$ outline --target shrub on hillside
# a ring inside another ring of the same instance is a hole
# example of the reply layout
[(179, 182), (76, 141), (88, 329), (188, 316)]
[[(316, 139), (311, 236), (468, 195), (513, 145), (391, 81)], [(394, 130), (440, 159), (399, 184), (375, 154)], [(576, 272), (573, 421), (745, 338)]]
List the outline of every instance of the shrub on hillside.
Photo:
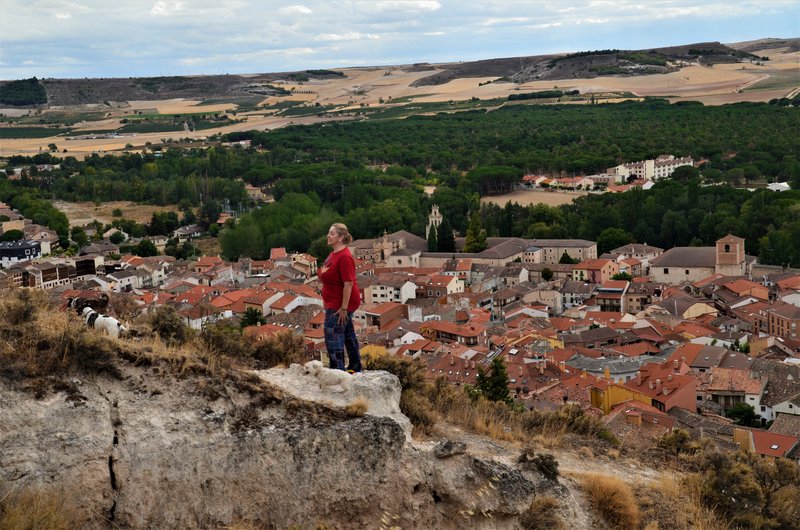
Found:
[(49, 300), (45, 292), (26, 289), (10, 289), (0, 292), (0, 362), (3, 374), (14, 379), (41, 379), (41, 384), (35, 384), (30, 388), (40, 395), (47, 393), (47, 378), (63, 375), (73, 369), (85, 373), (119, 376), (114, 349), (114, 342), (97, 332), (88, 328), (74, 312), (58, 310)]
[(583, 477), (582, 485), (591, 506), (603, 519), (610, 527), (623, 529), (634, 528), (638, 527), (640, 516), (639, 508), (630, 486), (618, 478), (596, 474), (590, 474)]
[(169, 345), (174, 344), (182, 344), (186, 342), (190, 336), (190, 330), (174, 307), (169, 305), (162, 305), (150, 314), (149, 322), (152, 329), (163, 341)]
[(242, 357), (249, 353), (249, 349), (246, 343), (242, 338), (240, 327), (227, 320), (222, 320), (214, 322), (208, 322), (204, 323), (200, 332), (199, 337), (200, 342), (204, 349), (210, 354), (234, 357)]
[(252, 351), (252, 356), (259, 364), (259, 368), (270, 368), (281, 365), (288, 366), (293, 363), (299, 363), (305, 360), (303, 357), (304, 350), (302, 338), (287, 330), (274, 336), (256, 342)]
[(28, 486), (20, 488), (16, 485), (0, 483), (0, 530), (45, 528), (49, 530), (69, 530), (82, 527), (86, 519), (79, 511), (63, 491), (59, 491), (54, 488), (36, 488)]
[(566, 528), (564, 523), (558, 514), (559, 504), (555, 498), (548, 496), (536, 496), (529, 507), (521, 516), (519, 521), (521, 526), (524, 530), (536, 530), (541, 529), (562, 530)]

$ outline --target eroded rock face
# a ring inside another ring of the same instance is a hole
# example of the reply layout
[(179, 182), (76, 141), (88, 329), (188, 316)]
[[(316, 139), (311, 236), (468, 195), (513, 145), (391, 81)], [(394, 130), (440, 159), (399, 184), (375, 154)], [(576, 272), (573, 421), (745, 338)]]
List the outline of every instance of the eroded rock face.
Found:
[[(40, 401), (0, 380), (0, 480), (17, 485), (62, 485), (89, 517), (88, 528), (168, 528), (212, 528), (244, 521), (268, 528), (309, 527), (322, 523), (330, 528), (378, 528), (383, 520), (403, 528), (515, 528), (517, 517), (546, 483), (510, 464), (469, 455), (469, 447), (442, 460), (434, 453), (435, 443), (415, 443), (408, 440), (409, 423), (399, 410), (399, 381), (387, 372), (369, 372), (351, 377), (350, 389), (326, 394), (325, 385), (312, 388), (315, 366), (296, 366), (258, 374), (284, 389), (259, 394), (225, 383), (212, 392), (206, 379), (181, 379), (148, 373), (146, 368), (123, 368), (124, 380), (74, 381), (72, 390), (61, 390)], [(366, 416), (352, 418), (340, 408), (359, 395), (370, 400)]]

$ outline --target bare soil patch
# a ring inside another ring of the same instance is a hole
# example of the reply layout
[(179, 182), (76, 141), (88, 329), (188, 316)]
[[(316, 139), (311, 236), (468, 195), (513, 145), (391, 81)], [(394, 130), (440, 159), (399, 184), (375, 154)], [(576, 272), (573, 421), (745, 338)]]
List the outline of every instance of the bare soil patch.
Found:
[(156, 206), (152, 205), (138, 204), (128, 201), (121, 201), (107, 202), (97, 205), (92, 202), (69, 202), (57, 200), (53, 202), (54, 206), (66, 214), (71, 226), (83, 226), (95, 220), (105, 224), (111, 223), (115, 219), (113, 212), (116, 208), (121, 210), (124, 218), (133, 220), (139, 223), (147, 224), (151, 221), (153, 212), (170, 211), (179, 212), (177, 205)]
[(572, 203), (576, 198), (587, 195), (588, 192), (547, 191), (541, 190), (515, 190), (513, 192), (501, 195), (490, 196), (481, 198), (481, 202), (486, 203), (492, 203), (500, 206), (504, 206), (509, 202), (514, 202), (523, 206), (542, 203), (552, 206), (557, 206)]

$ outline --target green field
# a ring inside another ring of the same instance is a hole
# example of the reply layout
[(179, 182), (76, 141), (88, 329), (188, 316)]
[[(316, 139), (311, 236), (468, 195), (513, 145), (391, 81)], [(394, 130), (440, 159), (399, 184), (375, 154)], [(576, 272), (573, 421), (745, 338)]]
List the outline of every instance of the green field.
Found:
[(43, 138), (57, 136), (61, 134), (69, 133), (72, 129), (64, 128), (28, 127), (2, 127), (0, 130), (0, 138), (4, 139), (19, 138)]
[(280, 113), (280, 115), (290, 117), (310, 116), (322, 113), (326, 113), (339, 107), (331, 104), (324, 106), (313, 106), (291, 107)]
[(797, 87), (800, 82), (796, 71), (777, 71), (779, 72), (770, 73), (770, 76), (747, 87), (742, 91), (747, 92), (778, 89), (785, 89), (789, 90)]
[(184, 131), (183, 123), (176, 124), (168, 123), (129, 123), (117, 130), (118, 133), (140, 133), (163, 132)]

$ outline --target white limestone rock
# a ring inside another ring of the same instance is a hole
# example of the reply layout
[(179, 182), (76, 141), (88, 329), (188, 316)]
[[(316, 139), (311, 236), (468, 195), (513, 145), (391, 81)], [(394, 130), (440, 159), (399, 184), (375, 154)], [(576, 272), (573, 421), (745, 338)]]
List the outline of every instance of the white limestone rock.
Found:
[(296, 398), (339, 408), (347, 407), (360, 398), (364, 398), (368, 404), (367, 415), (390, 418), (401, 426), (408, 440), (410, 440), (412, 427), (410, 421), (400, 410), (401, 386), (398, 377), (385, 371), (366, 371), (354, 374), (327, 368), (319, 361), (311, 361), (304, 365), (293, 364), (288, 368), (275, 368), (255, 372), (265, 381), (278, 387), (288, 394)]

